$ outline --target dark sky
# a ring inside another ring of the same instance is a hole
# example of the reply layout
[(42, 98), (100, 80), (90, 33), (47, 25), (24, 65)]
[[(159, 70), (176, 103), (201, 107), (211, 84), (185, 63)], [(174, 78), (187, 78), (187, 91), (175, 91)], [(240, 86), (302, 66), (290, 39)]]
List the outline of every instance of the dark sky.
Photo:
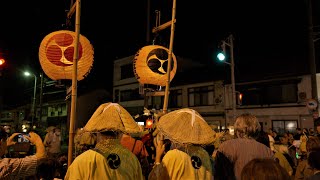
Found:
[[(244, 1), (235, 0), (205, 1), (177, 1), (176, 14), (177, 21), (175, 31), (173, 51), (175, 55), (192, 59), (219, 69), (228, 69), (229, 67), (216, 60), (215, 55), (218, 50), (219, 42), (231, 33), (234, 35), (236, 74), (238, 82), (258, 75), (267, 77), (284, 73), (304, 73), (308, 71), (309, 65), (308, 59), (307, 28), (307, 13), (305, 4), (303, 0), (276, 0)], [(82, 35), (88, 38), (94, 48), (94, 63), (93, 68), (87, 78), (79, 82), (79, 85), (91, 87), (100, 86), (111, 90), (112, 84), (112, 78), (113, 60), (135, 54), (140, 48), (146, 45), (147, 13), (147, 0), (132, 1), (94, 1), (82, 0), (82, 6), (80, 31)], [(31, 81), (22, 77), (18, 72), (26, 68), (34, 71), (38, 74), (41, 70), (38, 58), (38, 49), (43, 38), (51, 32), (66, 29), (66, 12), (70, 7), (70, 1), (64, 0), (46, 1), (38, 0), (30, 1), (0, 1), (2, 15), (0, 33), (0, 56), (6, 57), (7, 63), (2, 78), (1, 86), (9, 86), (8, 82), (14, 82), (15, 87), (21, 87), (17, 91), (30, 87)], [(172, 0), (151, 0), (151, 15), (150, 19), (151, 29), (155, 24), (155, 10), (161, 10), (161, 24), (171, 20)], [(155, 42), (168, 47), (170, 38), (170, 27), (159, 34)], [(314, 8), (314, 25), (320, 25), (319, 20), (320, 3), (316, 0), (312, 0)], [(319, 50), (319, 41), (315, 47)], [(150, 39), (156, 37), (151, 33)]]

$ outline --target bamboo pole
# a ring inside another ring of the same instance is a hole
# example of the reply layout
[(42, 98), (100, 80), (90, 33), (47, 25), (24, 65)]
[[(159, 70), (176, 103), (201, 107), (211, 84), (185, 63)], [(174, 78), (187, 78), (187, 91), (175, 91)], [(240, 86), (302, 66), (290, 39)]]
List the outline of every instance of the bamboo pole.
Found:
[(74, 131), (74, 126), (76, 118), (76, 114), (77, 94), (77, 69), (79, 52), (79, 48), (80, 28), (80, 16), (81, 2), (80, 0), (76, 0), (76, 11), (75, 26), (75, 30), (76, 34), (75, 43), (74, 47), (75, 47), (73, 58), (73, 67), (72, 84), (71, 103), (71, 111), (70, 120), (69, 135), (68, 154), (68, 167), (70, 166), (73, 160), (73, 152), (74, 136), (75, 132)]
[(171, 65), (172, 57), (173, 44), (174, 38), (175, 23), (176, 9), (176, 0), (173, 0), (172, 14), (171, 27), (170, 43), (169, 48), (168, 60), (167, 73), (167, 78), (165, 92), (164, 100), (163, 111), (165, 113), (167, 113), (168, 100), (169, 96), (170, 80)]

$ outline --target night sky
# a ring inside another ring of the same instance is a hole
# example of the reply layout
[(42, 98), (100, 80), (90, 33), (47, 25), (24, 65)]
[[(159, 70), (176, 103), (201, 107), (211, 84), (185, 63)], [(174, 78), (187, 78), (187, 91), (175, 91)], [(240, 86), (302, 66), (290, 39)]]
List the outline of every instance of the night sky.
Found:
[[(271, 0), (249, 1), (230, 0), (216, 1), (177, 1), (176, 12), (176, 24), (173, 51), (175, 55), (192, 59), (213, 68), (228, 69), (229, 67), (217, 61), (215, 55), (219, 50), (218, 46), (220, 41), (225, 38), (231, 33), (234, 34), (236, 82), (249, 80), (255, 77), (270, 77), (282, 74), (302, 74), (307, 73), (309, 68), (307, 35), (307, 13), (304, 1), (300, 0)], [(7, 63), (1, 77), (1, 87), (6, 86), (2, 91), (6, 97), (10, 97), (16, 93), (20, 93), (22, 89), (32, 89), (33, 81), (22, 77), (20, 72), (25, 69), (29, 69), (39, 74), (41, 70), (38, 58), (39, 45), (44, 37), (51, 32), (66, 29), (74, 30), (74, 27), (65, 26), (66, 18), (66, 10), (70, 10), (70, 2), (65, 0), (46, 1), (35, 0), (31, 1), (0, 1), (2, 15), (0, 33), (0, 55), (6, 59)], [(82, 0), (82, 6), (80, 31), (83, 36), (89, 39), (94, 48), (94, 63), (93, 68), (87, 78), (79, 82), (79, 86), (86, 86), (91, 88), (102, 87), (112, 91), (112, 82), (113, 60), (133, 55), (142, 47), (151, 43), (147, 41), (147, 0), (133, 1), (116, 1), (110, 2), (90, 1)], [(159, 10), (161, 14), (161, 24), (171, 20), (172, 0), (151, 0), (150, 28), (155, 26), (155, 11)], [(158, 34), (155, 43), (169, 47), (170, 35), (170, 27)], [(315, 30), (319, 31), (320, 1), (313, 0), (314, 22)], [(319, 51), (320, 42), (316, 42), (315, 47)], [(155, 38), (154, 34), (150, 33), (150, 41)], [(71, 23), (74, 25), (74, 18)]]

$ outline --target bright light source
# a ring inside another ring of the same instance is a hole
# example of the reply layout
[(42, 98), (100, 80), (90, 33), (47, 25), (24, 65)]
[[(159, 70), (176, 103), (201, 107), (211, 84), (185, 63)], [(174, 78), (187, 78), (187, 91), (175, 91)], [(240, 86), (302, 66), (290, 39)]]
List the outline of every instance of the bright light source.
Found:
[(146, 122), (146, 128), (152, 128), (153, 122), (153, 120), (151, 119), (147, 119)]
[(287, 124), (287, 128), (291, 128), (290, 129), (295, 127), (295, 123), (290, 122), (290, 123)]
[(217, 57), (220, 61), (224, 61), (225, 59), (225, 55), (223, 53), (219, 53), (218, 52)]
[(26, 71), (27, 72), (24, 72), (25, 77), (26, 76), (30, 76), (31, 74), (30, 73)]
[(140, 125), (144, 126), (145, 123), (143, 122), (137, 122), (138, 125)]
[(5, 60), (4, 59), (0, 59), (0, 66), (4, 64), (5, 62)]

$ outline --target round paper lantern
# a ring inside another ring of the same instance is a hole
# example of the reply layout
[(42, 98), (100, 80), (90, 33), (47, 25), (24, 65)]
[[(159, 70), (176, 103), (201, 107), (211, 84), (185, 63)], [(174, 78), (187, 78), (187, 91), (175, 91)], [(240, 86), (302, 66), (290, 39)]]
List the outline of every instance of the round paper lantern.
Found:
[[(47, 76), (53, 80), (72, 79), (73, 69), (73, 65), (75, 45), (76, 33), (72, 31), (65, 30), (61, 30), (50, 33), (46, 36), (42, 41), (39, 48), (39, 58), (42, 68)], [(81, 80), (85, 78), (91, 69), (92, 68), (94, 51), (92, 46), (87, 38), (81, 35), (80, 34), (79, 41), (79, 51), (77, 69), (77, 80)]]
[[(167, 48), (157, 45), (149, 45), (142, 48), (137, 52), (133, 61), (133, 68), (136, 79), (138, 80), (140, 84), (150, 84), (162, 86), (165, 86), (168, 77), (167, 74), (168, 59), (169, 51)], [(171, 69), (170, 76), (170, 81), (172, 80), (175, 75), (177, 68), (177, 63), (175, 55), (172, 53)]]

